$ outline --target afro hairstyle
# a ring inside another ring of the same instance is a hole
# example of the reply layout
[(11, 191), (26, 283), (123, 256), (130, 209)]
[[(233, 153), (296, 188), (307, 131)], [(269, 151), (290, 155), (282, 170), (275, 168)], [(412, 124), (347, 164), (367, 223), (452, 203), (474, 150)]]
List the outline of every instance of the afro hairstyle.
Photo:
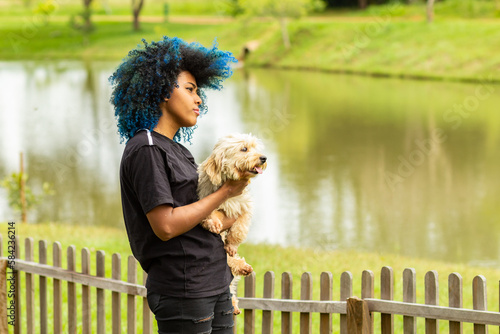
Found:
[[(205, 89), (222, 90), (222, 81), (232, 75), (231, 63), (238, 62), (231, 53), (219, 50), (215, 41), (212, 48), (207, 48), (196, 42), (188, 43), (181, 39), (176, 37), (171, 38), (164, 36), (161, 41), (148, 43), (142, 38), (143, 45), (131, 50), (109, 79), (112, 86), (112, 93), (110, 102), (114, 105), (119, 134), (122, 142), (131, 138), (138, 130), (145, 129), (152, 130), (157, 124), (161, 115), (159, 104), (165, 98), (169, 98), (174, 88), (178, 87), (177, 82), (178, 75), (183, 71), (188, 71), (195, 77), (198, 87), (198, 93), (203, 102), (200, 107), (200, 114), (204, 115), (207, 111)], [(174, 135), (174, 141), (178, 142), (182, 140), (190, 142), (196, 126), (189, 128), (182, 128)]]

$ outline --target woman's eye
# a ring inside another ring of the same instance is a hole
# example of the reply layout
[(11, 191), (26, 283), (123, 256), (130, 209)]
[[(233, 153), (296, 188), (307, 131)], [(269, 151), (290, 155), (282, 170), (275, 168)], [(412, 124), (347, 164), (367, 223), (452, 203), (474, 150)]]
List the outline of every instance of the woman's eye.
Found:
[(191, 87), (187, 87), (187, 90), (191, 92), (193, 92), (194, 89)]
[(247, 147), (244, 147), (240, 150), (243, 152), (247, 152), (248, 151)]

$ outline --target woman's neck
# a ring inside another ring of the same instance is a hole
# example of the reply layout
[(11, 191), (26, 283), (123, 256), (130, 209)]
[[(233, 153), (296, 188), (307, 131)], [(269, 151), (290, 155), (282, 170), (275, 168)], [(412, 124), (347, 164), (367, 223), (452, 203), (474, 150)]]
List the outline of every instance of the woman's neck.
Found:
[(166, 118), (162, 116), (159, 120), (157, 125), (153, 130), (171, 139), (173, 139), (179, 128), (172, 125)]

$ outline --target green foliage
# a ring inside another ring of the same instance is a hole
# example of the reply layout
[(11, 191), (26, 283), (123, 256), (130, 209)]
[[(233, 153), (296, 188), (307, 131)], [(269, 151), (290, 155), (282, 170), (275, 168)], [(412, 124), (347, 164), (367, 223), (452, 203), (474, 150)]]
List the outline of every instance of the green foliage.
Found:
[(321, 0), (283, 0), (279, 1), (271, 0), (240, 0), (238, 2), (240, 7), (246, 15), (255, 16), (270, 16), (280, 18), (299, 18), (313, 12), (321, 12), (325, 7), (325, 3)]
[(45, 0), (47, 1), (40, 2), (34, 10), (35, 15), (36, 14), (40, 14), (49, 16), (50, 15), (58, 8), (58, 4), (53, 0)]
[(80, 14), (71, 16), (70, 19), (69, 23), (72, 28), (83, 33), (83, 34), (87, 34), (91, 32), (95, 29), (95, 26), (91, 23), (90, 18), (91, 20), (91, 13), (90, 9), (84, 9)]
[(240, 6), (243, 10), (243, 15), (252, 17), (253, 16), (272, 16), (280, 21), (282, 39), (285, 50), (289, 50), (291, 44), (287, 24), (287, 19), (298, 19), (314, 11), (318, 12), (323, 10), (325, 8), (325, 4), (323, 0), (283, 0), (279, 1), (271, 0), (239, 0)]
[(242, 5), (240, 0), (224, 0), (220, 2), (219, 6), (219, 10), (222, 14), (227, 15), (234, 17), (240, 16), (244, 14), (245, 10)]
[[(21, 199), (21, 183), (23, 182), (26, 184), (28, 180), (28, 175), (25, 173), (13, 173), (9, 176), (7, 176), (0, 182), (0, 186), (4, 187), (7, 191), (8, 195), (8, 202), (10, 207), (17, 213), (21, 214), (23, 209)], [(50, 183), (44, 182), (42, 186), (42, 194), (34, 194), (30, 187), (26, 185), (24, 188), (24, 192), (26, 207), (26, 211), (33, 209), (39, 204), (45, 196), (49, 196), (55, 194), (55, 192)]]

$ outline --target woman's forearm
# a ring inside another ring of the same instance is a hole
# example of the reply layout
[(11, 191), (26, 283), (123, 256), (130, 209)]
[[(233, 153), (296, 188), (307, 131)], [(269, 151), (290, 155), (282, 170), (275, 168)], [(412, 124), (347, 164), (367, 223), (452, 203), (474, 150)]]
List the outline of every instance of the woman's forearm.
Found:
[[(147, 213), (147, 217), (154, 232), (161, 240), (166, 241), (184, 233), (190, 230), (198, 224), (209, 215), (212, 211), (216, 209), (227, 199), (241, 193), (247, 184), (247, 181), (230, 181), (225, 184), (215, 192), (194, 203), (184, 206), (174, 208), (170, 205), (161, 205), (156, 207)], [(223, 225), (235, 223), (233, 221), (226, 221)]]

